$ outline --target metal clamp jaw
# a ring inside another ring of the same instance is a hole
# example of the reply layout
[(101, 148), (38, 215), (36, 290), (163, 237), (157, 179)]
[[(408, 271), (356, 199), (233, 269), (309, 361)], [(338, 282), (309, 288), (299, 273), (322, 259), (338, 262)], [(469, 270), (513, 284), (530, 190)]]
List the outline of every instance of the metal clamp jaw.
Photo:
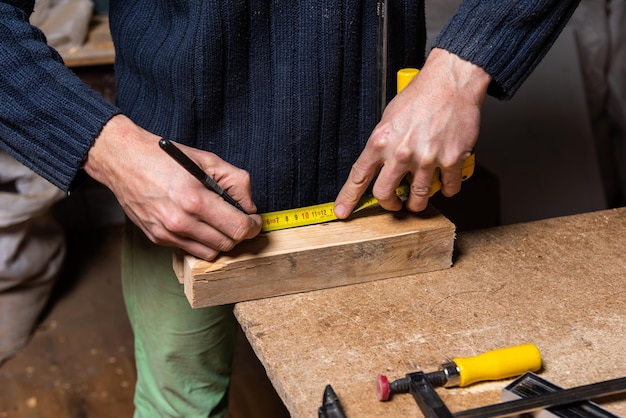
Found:
[(422, 372), (416, 372), (405, 375), (409, 382), (409, 391), (417, 403), (425, 418), (453, 418), (452, 414), (435, 390), (426, 374)]

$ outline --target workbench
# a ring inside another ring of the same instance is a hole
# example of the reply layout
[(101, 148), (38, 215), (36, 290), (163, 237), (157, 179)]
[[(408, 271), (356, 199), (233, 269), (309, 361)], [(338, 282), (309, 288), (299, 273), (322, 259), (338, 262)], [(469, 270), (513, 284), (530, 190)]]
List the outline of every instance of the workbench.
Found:
[[(454, 265), (450, 269), (336, 288), (239, 303), (235, 307), (235, 314), (255, 352), (292, 417), (316, 417), (325, 386), (331, 384), (349, 418), (421, 416), (411, 394), (395, 395), (390, 402), (377, 402), (374, 390), (375, 377), (382, 373), (392, 381), (414, 371), (434, 371), (448, 359), (473, 355), (496, 348), (531, 342), (541, 350), (544, 363), (540, 376), (564, 388), (626, 376), (626, 208), (623, 208), (459, 233), (455, 245)], [(447, 405), (453, 412), (499, 402), (501, 390), (510, 380), (480, 383), (464, 388), (436, 389)], [(626, 418), (626, 394), (606, 398), (601, 405)]]

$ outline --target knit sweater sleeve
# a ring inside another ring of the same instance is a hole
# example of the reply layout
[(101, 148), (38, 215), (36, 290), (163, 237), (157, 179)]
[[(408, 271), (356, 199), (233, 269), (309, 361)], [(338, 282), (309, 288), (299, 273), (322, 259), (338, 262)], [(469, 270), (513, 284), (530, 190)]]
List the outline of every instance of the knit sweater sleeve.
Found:
[(29, 24), (28, 19), (34, 0), (0, 0), (0, 146), (18, 160), (57, 186), (66, 191), (72, 188), (92, 144), (106, 122), (120, 111), (83, 83), (64, 64), (58, 53), (46, 45), (45, 36), (36, 28)]
[(488, 93), (493, 96), (502, 99), (510, 99), (546, 54), (560, 33), (578, 4), (579, 0), (464, 0), (455, 13), (434, 41), (432, 46), (444, 49), (483, 68), (493, 78)]

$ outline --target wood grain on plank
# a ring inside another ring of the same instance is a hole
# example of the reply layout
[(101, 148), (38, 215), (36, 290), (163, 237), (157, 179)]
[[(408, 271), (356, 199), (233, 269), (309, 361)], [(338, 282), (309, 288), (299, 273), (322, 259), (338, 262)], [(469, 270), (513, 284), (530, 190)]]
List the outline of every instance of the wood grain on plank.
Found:
[(346, 285), (442, 269), (451, 267), (455, 232), (455, 225), (432, 207), (419, 214), (404, 212), (393, 213), (373, 208), (349, 220), (270, 232), (260, 235), (256, 238), (242, 243), (231, 252), (221, 255), (213, 261), (205, 261), (190, 255), (174, 253), (174, 264), (178, 277), (183, 281), (186, 295), (192, 307), (196, 308), (243, 301)]

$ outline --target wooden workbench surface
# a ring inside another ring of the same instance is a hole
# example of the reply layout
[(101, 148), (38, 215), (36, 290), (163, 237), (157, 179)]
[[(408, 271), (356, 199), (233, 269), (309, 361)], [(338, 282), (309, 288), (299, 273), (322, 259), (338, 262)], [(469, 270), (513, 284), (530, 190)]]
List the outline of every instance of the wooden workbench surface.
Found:
[[(447, 270), (237, 304), (234, 311), (273, 384), (293, 417), (316, 417), (325, 385), (331, 383), (349, 418), (421, 416), (411, 395), (396, 395), (391, 402), (379, 403), (374, 396), (374, 378), (383, 373), (391, 380), (417, 370), (432, 371), (448, 358), (470, 356), (491, 349), (524, 343), (535, 343), (542, 352), (544, 368), (540, 375), (558, 385), (568, 387), (626, 375), (626, 208), (469, 232), (460, 233), (456, 242), (455, 265)], [(483, 383), (460, 389), (437, 389), (452, 412), (498, 402), (501, 390), (509, 381)], [(610, 410), (626, 417), (626, 395), (619, 395), (601, 403)]]

